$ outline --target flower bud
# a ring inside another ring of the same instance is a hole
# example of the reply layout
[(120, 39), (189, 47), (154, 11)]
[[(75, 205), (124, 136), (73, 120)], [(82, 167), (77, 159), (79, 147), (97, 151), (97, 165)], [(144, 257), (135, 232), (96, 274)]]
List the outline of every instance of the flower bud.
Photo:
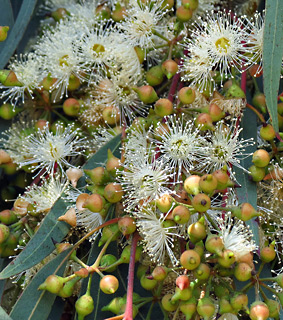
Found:
[(253, 106), (255, 106), (261, 113), (265, 114), (267, 111), (266, 99), (264, 94), (259, 92), (253, 96), (252, 102)]
[(276, 252), (274, 248), (275, 247), (275, 243), (271, 243), (268, 247), (265, 247), (261, 249), (260, 254), (260, 258), (264, 263), (268, 263), (275, 259), (276, 255)]
[(115, 263), (117, 262), (117, 258), (113, 255), (111, 254), (107, 254), (103, 256), (100, 262), (100, 266), (103, 268), (107, 268), (107, 272), (111, 273), (111, 272), (115, 271), (117, 267), (115, 266), (114, 266), (110, 268), (107, 267), (110, 266)]
[(178, 287), (175, 288), (175, 292), (174, 294), (171, 298), (171, 302), (174, 303), (175, 303), (179, 300), (185, 301), (190, 299), (192, 296), (192, 289), (189, 287), (182, 290)]
[(261, 128), (260, 130), (260, 134), (261, 138), (267, 141), (272, 141), (276, 136), (275, 130), (274, 129), (272, 125), (268, 124), (264, 124)]
[[(118, 240), (119, 234), (118, 230), (119, 232), (118, 224), (116, 223), (104, 227), (102, 231), (102, 235), (99, 241), (98, 245), (99, 247), (103, 245), (108, 239), (112, 237), (112, 241)], [(117, 235), (113, 237), (114, 234), (116, 234)]]
[(58, 296), (63, 297), (61, 298), (66, 298), (71, 297), (74, 291), (75, 287), (77, 283), (80, 279), (80, 277), (74, 277), (74, 278), (70, 280), (65, 283), (64, 282), (63, 288), (59, 291)]
[(221, 169), (213, 172), (212, 175), (216, 178), (218, 183), (217, 185), (217, 189), (222, 190), (226, 189), (229, 181), (229, 177), (227, 173), (227, 170), (223, 169)]
[(228, 268), (232, 266), (232, 265), (235, 261), (235, 256), (233, 252), (231, 250), (227, 249), (223, 251), (221, 255), (218, 259), (218, 263), (223, 267)]
[(250, 279), (252, 275), (252, 268), (246, 263), (242, 262), (237, 264), (234, 271), (234, 275), (238, 281), (246, 281)]
[(200, 113), (197, 117), (195, 121), (195, 125), (202, 131), (210, 130), (214, 130), (214, 126), (212, 122), (213, 122), (211, 116), (209, 114), (205, 113)]
[(164, 75), (162, 69), (163, 68), (159, 65), (155, 66), (154, 66), (149, 69), (146, 74), (146, 80), (150, 86), (156, 86), (162, 83), (163, 79), (164, 79)]
[(123, 195), (124, 193), (120, 184), (116, 183), (110, 183), (108, 184), (107, 184), (104, 190), (104, 196), (108, 202), (109, 201), (111, 203), (116, 203), (122, 200)]
[(115, 314), (117, 314), (121, 313), (121, 307), (126, 304), (126, 299), (121, 297), (116, 297), (107, 305), (101, 308), (102, 311), (109, 311)]
[(90, 295), (86, 293), (86, 294), (82, 296), (76, 301), (75, 306), (76, 311), (78, 315), (78, 320), (83, 320), (85, 316), (91, 314), (94, 309), (94, 303), (93, 299)]
[(209, 278), (210, 274), (211, 271), (209, 266), (207, 264), (203, 263), (201, 263), (193, 272), (195, 278), (201, 280), (207, 280)]
[(76, 271), (75, 272), (76, 275), (81, 278), (87, 278), (89, 274), (89, 270), (88, 270), (85, 268), (81, 268), (80, 270)]
[(120, 119), (121, 113), (120, 115), (120, 111), (117, 107), (113, 106), (109, 106), (105, 107), (102, 113), (103, 120), (109, 124), (110, 125), (114, 125), (118, 123)]
[(198, 221), (194, 223), (189, 226), (187, 231), (190, 238), (191, 242), (196, 243), (205, 238), (206, 238), (207, 234), (205, 224), (205, 219), (206, 218), (202, 217)]
[(253, 206), (248, 203), (242, 203), (240, 207), (231, 208), (231, 211), (234, 216), (243, 221), (247, 221), (255, 217), (259, 216), (259, 214), (253, 207)]
[(172, 196), (168, 194), (163, 194), (160, 198), (155, 201), (157, 207), (162, 213), (166, 213), (167, 212), (171, 209), (173, 200)]
[(178, 64), (173, 60), (172, 59), (168, 59), (162, 63), (162, 70), (164, 74), (165, 74), (168, 79), (170, 79), (177, 73), (178, 69)]
[(69, 81), (68, 88), (67, 86), (68, 91), (73, 91), (77, 90), (80, 86), (80, 82), (79, 78), (74, 75), (72, 75), (69, 77)]
[(249, 315), (251, 319), (252, 320), (264, 320), (268, 319), (269, 315), (269, 310), (267, 305), (261, 301), (256, 301), (254, 302), (253, 302), (250, 308), (250, 312)]
[(265, 168), (261, 168), (254, 165), (252, 165), (249, 169), (250, 175), (253, 181), (257, 182), (262, 181), (265, 176)]
[(116, 22), (120, 22), (120, 21), (124, 20), (124, 19), (126, 15), (126, 9), (123, 5), (122, 7), (119, 3), (117, 3), (114, 10), (112, 11), (111, 15), (112, 19)]
[(181, 291), (187, 288), (189, 288), (190, 284), (190, 280), (187, 275), (181, 275), (177, 277), (176, 281), (176, 285)]
[(14, 211), (7, 209), (0, 212), (0, 222), (6, 225), (9, 225), (17, 221), (18, 219)]
[(80, 211), (84, 210), (84, 207), (83, 206), (85, 202), (90, 196), (90, 194), (86, 193), (83, 193), (79, 194), (79, 195), (76, 200), (76, 208)]
[(189, 300), (185, 301), (181, 301), (179, 305), (179, 307), (181, 311), (186, 317), (186, 319), (191, 319), (193, 315), (196, 311), (197, 305), (196, 307), (197, 301), (195, 297), (191, 297)]
[(183, 252), (180, 258), (180, 262), (181, 264), (185, 269), (192, 270), (196, 269), (199, 265), (200, 263), (200, 257), (198, 253), (196, 251), (192, 250), (187, 250)]
[(63, 221), (69, 224), (70, 226), (75, 227), (76, 227), (77, 223), (76, 218), (76, 212), (74, 208), (70, 208), (64, 215), (60, 216), (57, 220), (59, 221)]
[(198, 0), (182, 0), (181, 3), (182, 1), (182, 6), (183, 4), (185, 8), (190, 8), (192, 10), (196, 10), (198, 8), (199, 2)]
[(91, 194), (85, 201), (82, 206), (83, 208), (87, 208), (89, 210), (93, 212), (99, 212), (103, 209), (105, 202), (105, 200), (101, 195), (97, 194)]
[(2, 164), (6, 164), (11, 162), (12, 161), (10, 156), (5, 150), (1, 149), (0, 150), (0, 165)]
[(209, 251), (209, 252), (218, 254), (220, 257), (222, 254), (222, 252), (224, 248), (223, 240), (221, 239), (222, 238), (213, 234), (209, 234), (207, 238), (205, 244), (206, 249)]
[(232, 308), (237, 312), (246, 308), (248, 304), (248, 296), (245, 294), (240, 292), (236, 292), (231, 298), (230, 301)]
[(136, 92), (137, 92), (139, 99), (146, 104), (150, 104), (158, 100), (158, 97), (153, 87), (149, 85), (146, 85), (141, 87), (135, 88), (132, 89)]
[(278, 301), (270, 299), (267, 299), (265, 302), (268, 307), (269, 311), (269, 317), (272, 318), (279, 319), (280, 307), (280, 305)]
[(61, 277), (56, 275), (49, 275), (46, 280), (39, 286), (38, 290), (46, 290), (54, 294), (58, 294), (59, 292), (63, 287), (64, 282), (64, 278)]
[(18, 80), (16, 75), (13, 71), (7, 70), (0, 70), (0, 81), (3, 85), (8, 87), (13, 86), (22, 86), (22, 83)]
[(0, 225), (0, 244), (3, 244), (8, 238), (10, 234), (10, 232), (9, 227), (5, 226), (7, 225), (1, 224)]
[(183, 6), (181, 6), (177, 8), (176, 15), (179, 21), (184, 22), (185, 22), (189, 21), (192, 17), (193, 15), (193, 11), (191, 9), (187, 9)]
[(167, 267), (163, 266), (157, 266), (157, 268), (156, 266), (152, 272), (151, 276), (152, 276), (154, 280), (158, 281), (162, 281), (165, 280), (168, 274), (169, 270)]
[(63, 111), (64, 111), (66, 115), (71, 116), (77, 116), (79, 112), (80, 108), (80, 104), (79, 101), (73, 98), (69, 98), (65, 100), (63, 106)]
[(161, 301), (162, 306), (166, 311), (171, 312), (175, 311), (178, 307), (178, 305), (173, 303), (172, 303), (171, 299), (173, 295), (171, 294), (167, 294), (164, 296), (163, 297)]
[(43, 79), (41, 83), (43, 87), (46, 91), (50, 91), (53, 90), (54, 86), (57, 81), (57, 79), (56, 78), (52, 78), (50, 74), (47, 77), (43, 78)]
[(218, 182), (216, 178), (216, 177), (211, 174), (205, 174), (200, 178), (199, 185), (200, 189), (204, 192), (208, 194), (214, 193), (213, 192), (217, 188)]
[(5, 41), (8, 35), (9, 27), (10, 26), (0, 26), (0, 42), (1, 42)]
[(162, 3), (161, 8), (164, 9), (171, 10), (169, 9), (173, 8), (174, 4), (174, 0), (163, 0)]
[(189, 209), (181, 205), (179, 205), (173, 209), (172, 214), (174, 221), (179, 224), (185, 224), (189, 221), (191, 214)]
[(198, 193), (200, 194), (195, 195), (193, 199), (192, 200), (192, 204), (195, 210), (202, 213), (202, 212), (206, 212), (210, 207), (211, 205), (211, 201), (209, 197), (205, 194)]
[(136, 226), (135, 221), (132, 217), (125, 215), (127, 216), (123, 216), (118, 222), (118, 225), (119, 229), (124, 236), (127, 235), (134, 233), (136, 230)]
[(172, 102), (168, 99), (160, 99), (155, 103), (154, 108), (155, 113), (159, 116), (162, 117), (169, 115), (173, 113), (173, 106)]
[(190, 104), (194, 102), (196, 97), (195, 90), (189, 87), (183, 87), (178, 93), (178, 97), (180, 101), (184, 104)]
[(222, 297), (219, 301), (219, 314), (224, 315), (222, 314), (229, 313), (233, 312), (233, 309), (229, 301), (226, 297)]
[(81, 169), (75, 168), (70, 168), (66, 170), (66, 174), (69, 180), (70, 180), (73, 187), (76, 188), (78, 180), (83, 176), (83, 171)]
[(246, 96), (243, 90), (236, 84), (232, 84), (225, 93), (225, 96), (228, 98), (244, 98), (245, 100)]
[(205, 298), (200, 299), (198, 302), (197, 306), (197, 310), (198, 314), (206, 320), (207, 320), (211, 317), (212, 317), (215, 311), (215, 306), (212, 300), (209, 298), (203, 297)]
[(116, 175), (117, 169), (121, 168), (120, 159), (114, 156), (111, 151), (112, 150), (108, 149), (107, 160), (106, 165), (106, 169), (111, 175), (115, 177)]
[(158, 283), (157, 280), (153, 279), (148, 279), (146, 275), (143, 275), (140, 280), (140, 283), (143, 288), (147, 290), (153, 290), (157, 284)]
[(200, 191), (199, 183), (201, 178), (197, 175), (190, 175), (184, 182), (184, 188), (188, 194), (195, 195), (197, 195)]
[(263, 149), (258, 149), (258, 150), (254, 152), (252, 158), (252, 162), (258, 167), (265, 167), (269, 164), (270, 160), (270, 157), (267, 151)]
[(119, 282), (117, 278), (115, 276), (111, 275), (105, 275), (100, 281), (100, 289), (106, 294), (112, 294), (116, 292), (119, 286)]
[(86, 175), (88, 175), (92, 182), (97, 185), (102, 185), (110, 181), (110, 178), (108, 172), (102, 167), (96, 167), (96, 168), (89, 170), (85, 169), (84, 171)]
[(0, 117), (4, 119), (5, 120), (11, 120), (19, 111), (19, 109), (17, 109), (10, 104), (6, 103), (4, 104), (2, 104), (0, 108)]
[(18, 198), (14, 203), (13, 208), (15, 213), (21, 216), (25, 216), (27, 213), (27, 208), (29, 204), (29, 202), (28, 202), (22, 198)]
[(58, 8), (55, 12), (54, 10), (51, 14), (51, 17), (57, 22), (58, 22), (63, 19), (64, 19), (69, 16), (70, 16), (70, 13), (64, 8)]

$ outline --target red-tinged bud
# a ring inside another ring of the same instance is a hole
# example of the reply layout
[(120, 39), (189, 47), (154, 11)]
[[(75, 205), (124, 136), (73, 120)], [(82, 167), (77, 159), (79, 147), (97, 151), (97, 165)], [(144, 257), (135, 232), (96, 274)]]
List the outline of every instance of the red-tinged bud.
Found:
[(258, 65), (259, 64), (255, 64), (253, 65), (249, 68), (249, 72), (251, 76), (257, 78), (263, 75), (263, 70), (262, 66)]
[(72, 91), (77, 90), (80, 86), (80, 82), (79, 78), (74, 75), (71, 75), (69, 79), (69, 83), (67, 89), (69, 90), (67, 91)]
[(0, 42), (1, 42), (5, 41), (8, 35), (9, 27), (10, 26), (0, 26)]
[(154, 280), (155, 279), (157, 281), (161, 281), (165, 280), (168, 274), (169, 270), (167, 267), (163, 266), (159, 266), (155, 267), (151, 274)]
[(197, 175), (190, 175), (184, 182), (184, 188), (188, 194), (195, 195), (197, 195), (200, 191), (199, 183), (201, 178)]
[(121, 297), (116, 297), (107, 305), (101, 308), (102, 311), (109, 311), (115, 314), (117, 314), (121, 313), (121, 310), (122, 306), (126, 304), (126, 299)]
[(264, 320), (268, 319), (269, 315), (269, 309), (267, 305), (264, 302), (260, 301), (257, 301), (253, 302), (250, 308), (250, 312), (249, 315), (251, 319), (252, 320)]
[(161, 7), (162, 9), (171, 10), (169, 9), (173, 8), (174, 4), (174, 0), (163, 0), (162, 3)]
[(68, 170), (67, 168), (66, 174), (71, 183), (74, 188), (77, 186), (77, 183), (79, 179), (83, 176), (83, 170), (76, 168), (69, 168)]
[(116, 265), (112, 267), (108, 268), (108, 267), (117, 262), (117, 258), (113, 255), (111, 254), (107, 254), (103, 256), (100, 262), (100, 267), (105, 268), (107, 269), (107, 273), (110, 273), (116, 270), (117, 266)]
[(78, 299), (75, 304), (75, 308), (78, 315), (78, 320), (83, 320), (85, 316), (91, 314), (94, 309), (94, 303), (93, 299), (89, 294), (85, 294)]
[(211, 299), (209, 298), (203, 297), (205, 298), (200, 299), (198, 302), (197, 306), (197, 310), (198, 314), (206, 320), (210, 319), (214, 314), (215, 310), (215, 305)]
[(283, 103), (279, 103), (277, 106), (277, 110), (279, 115), (282, 116), (283, 116)]
[(164, 309), (165, 310), (169, 312), (173, 312), (174, 311), (178, 308), (178, 304), (174, 304), (171, 299), (173, 295), (171, 294), (167, 294), (164, 296), (163, 297), (161, 301), (162, 306)]
[(202, 131), (211, 130), (213, 131), (215, 129), (213, 123), (212, 119), (210, 115), (206, 113), (200, 113), (197, 117), (195, 121), (195, 125)]
[(106, 226), (105, 226), (102, 231), (102, 235), (99, 241), (98, 245), (99, 247), (103, 245), (108, 239), (112, 237), (112, 241), (114, 241), (118, 239), (119, 235), (119, 230), (118, 225), (117, 223)]
[[(201, 256), (199, 257), (202, 257), (204, 253), (204, 245), (203, 241), (200, 241), (195, 244), (193, 245), (195, 245), (194, 250), (195, 251)], [(191, 244), (188, 241), (187, 245)], [(189, 249), (189, 245), (187, 248)]]
[(119, 282), (117, 278), (115, 276), (111, 275), (105, 275), (100, 281), (100, 289), (106, 294), (112, 294), (116, 292), (119, 286)]
[(222, 190), (226, 188), (229, 181), (229, 175), (228, 175), (226, 170), (222, 169), (218, 170), (217, 170), (211, 174), (217, 179), (218, 184), (217, 185), (217, 189)]
[(59, 221), (63, 221), (69, 224), (70, 226), (75, 227), (76, 227), (77, 223), (76, 216), (76, 212), (74, 208), (70, 208), (64, 215), (60, 216), (57, 220)]
[(97, 17), (101, 20), (109, 20), (111, 16), (111, 11), (110, 9), (107, 5), (103, 4), (104, 5), (99, 5), (96, 9), (96, 13)]
[(103, 209), (105, 202), (105, 200), (101, 195), (97, 194), (91, 194), (85, 201), (82, 206), (83, 208), (87, 208), (89, 210), (93, 212), (99, 212)]
[(24, 216), (27, 214), (27, 208), (29, 204), (30, 203), (25, 200), (21, 198), (18, 198), (14, 203), (13, 207), (14, 211), (17, 215)]
[(250, 279), (252, 275), (252, 268), (246, 263), (242, 262), (237, 264), (234, 271), (234, 275), (238, 281), (246, 281)]
[(21, 109), (17, 109), (10, 104), (6, 103), (4, 104), (2, 104), (0, 108), (0, 117), (4, 119), (5, 120), (10, 120), (15, 117), (20, 110)]
[(177, 277), (176, 282), (176, 286), (181, 290), (183, 290), (189, 287), (190, 285), (190, 280), (187, 275), (181, 275)]
[(194, 102), (196, 97), (195, 90), (193, 88), (187, 87), (183, 87), (178, 93), (178, 97), (180, 101), (184, 104), (190, 104)]
[(205, 174), (200, 178), (199, 185), (200, 189), (204, 192), (208, 194), (210, 194), (214, 192), (217, 188), (218, 182), (216, 178), (216, 177), (211, 174)]
[(40, 119), (36, 121), (35, 125), (35, 129), (38, 130), (43, 130), (48, 126), (49, 129), (50, 127), (50, 125), (48, 121), (44, 119)]
[(254, 270), (253, 255), (253, 254), (254, 253), (250, 252), (246, 254), (237, 258), (237, 262), (244, 262), (251, 266)]
[(205, 194), (200, 193), (196, 195), (195, 195), (192, 200), (192, 204), (195, 210), (202, 213), (202, 212), (206, 212), (210, 207), (211, 205), (211, 201), (209, 197)]
[(193, 272), (195, 278), (201, 280), (207, 280), (210, 276), (210, 272), (211, 272), (210, 268), (207, 264), (203, 263), (201, 263)]
[(10, 162), (11, 162), (11, 158), (10, 156), (5, 150), (1, 149), (0, 150), (0, 165), (2, 164), (6, 164)]
[(224, 118), (225, 117), (225, 113), (222, 110), (217, 104), (213, 103), (211, 103), (209, 107), (209, 115), (210, 115), (213, 122), (216, 122)]
[(244, 98), (245, 100), (246, 96), (243, 90), (236, 84), (232, 84), (225, 93), (225, 96), (228, 98)]
[(236, 261), (234, 253), (231, 250), (227, 249), (223, 251), (221, 256), (218, 259), (218, 263), (223, 267), (228, 268), (232, 266), (232, 264)]
[(68, 99), (64, 101), (63, 108), (64, 111), (66, 115), (71, 116), (77, 116), (79, 112), (80, 108), (80, 104), (78, 100), (73, 98), (68, 98)]
[(187, 250), (183, 252), (180, 258), (180, 262), (181, 264), (185, 269), (192, 270), (196, 269), (199, 265), (200, 263), (200, 257), (198, 253), (196, 251), (192, 250)]
[(261, 138), (267, 141), (272, 141), (276, 136), (275, 130), (274, 129), (272, 125), (268, 124), (264, 124), (261, 128), (260, 130), (260, 134)]
[(6, 210), (1, 211), (0, 214), (0, 222), (6, 225), (9, 225), (17, 221), (18, 219), (14, 211), (6, 209)]
[(240, 207), (232, 208), (231, 211), (234, 216), (243, 221), (247, 221), (251, 219), (260, 215), (254, 208), (253, 206), (248, 203), (242, 203)]
[(263, 180), (265, 176), (265, 168), (261, 168), (254, 165), (252, 165), (249, 169), (250, 175), (253, 181), (258, 182)]
[(167, 194), (163, 194), (160, 198), (155, 201), (156, 205), (161, 212), (164, 213), (168, 212), (171, 209), (173, 201), (174, 200), (171, 195)]
[[(129, 245), (125, 247), (122, 252), (119, 260), (118, 261), (120, 260), (121, 263), (125, 263), (128, 264), (130, 260), (131, 248), (131, 246)], [(135, 258), (135, 262), (139, 261), (139, 260), (141, 256), (142, 251), (142, 247), (140, 246), (138, 246), (136, 250)]]
[(106, 169), (109, 173), (115, 177), (117, 169), (121, 168), (120, 159), (114, 156), (111, 151), (112, 150), (108, 149), (108, 156), (106, 164)]
[(124, 20), (124, 19), (126, 15), (126, 8), (122, 6), (118, 3), (117, 3), (114, 11), (112, 11), (111, 15), (112, 19), (116, 22), (120, 22), (120, 21)]
[(141, 87), (135, 88), (132, 89), (136, 92), (137, 92), (139, 99), (146, 104), (150, 104), (158, 100), (158, 97), (153, 87), (149, 85), (146, 85)]
[(72, 245), (69, 243), (58, 243), (54, 246), (56, 247), (56, 252), (59, 254), (69, 249)]
[(190, 299), (192, 296), (192, 290), (189, 286), (189, 288), (185, 288), (182, 290), (178, 287), (176, 287), (175, 290), (175, 294), (172, 296), (171, 301), (172, 303), (176, 303), (179, 300), (185, 301)]
[(64, 282), (63, 288), (59, 291), (58, 296), (63, 297), (61, 298), (66, 298), (71, 297), (75, 289), (75, 287), (78, 281), (80, 281), (80, 277), (73, 277), (75, 278), (71, 279), (65, 283)]
[(186, 301), (181, 301), (179, 305), (179, 307), (182, 313), (186, 316), (186, 320), (187, 320), (191, 319), (193, 315), (196, 311), (197, 305), (197, 301), (195, 297), (193, 297)]
[(90, 194), (86, 193), (82, 193), (77, 197), (76, 202), (76, 208), (80, 211), (84, 210), (84, 207), (83, 206), (85, 202), (90, 196)]
[(207, 237), (205, 244), (206, 249), (209, 251), (209, 252), (218, 254), (220, 257), (222, 254), (222, 252), (224, 248), (223, 239), (222, 241), (221, 237), (211, 234)]
[(259, 92), (255, 94), (252, 100), (253, 107), (254, 105), (258, 110), (264, 114), (267, 112), (267, 108), (265, 95), (262, 93)]
[(86, 175), (88, 175), (92, 182), (97, 185), (101, 185), (105, 183), (110, 181), (110, 177), (107, 171), (102, 167), (96, 167), (96, 168), (89, 170), (85, 169), (84, 171)]
[(197, 9), (199, 4), (199, 1), (197, 0), (182, 0), (182, 2), (181, 0), (182, 4), (185, 8), (193, 10), (193, 11)]
[(235, 311), (239, 311), (247, 308), (248, 302), (248, 296), (245, 294), (240, 292), (236, 292), (230, 300), (230, 302), (232, 307)]
[(8, 238), (10, 234), (10, 232), (9, 227), (3, 224), (0, 224), (0, 244), (3, 244)]
[(164, 78), (164, 74), (160, 65), (158, 65), (153, 67), (152, 67), (147, 71), (146, 76), (146, 80), (150, 86), (156, 86), (162, 83)]
[(38, 290), (46, 290), (54, 294), (58, 294), (61, 289), (62, 289), (64, 284), (64, 280), (62, 277), (55, 275), (49, 275), (46, 280), (39, 286)]
[(145, 51), (139, 47), (135, 46), (137, 47), (134, 47), (134, 49), (137, 55), (138, 59), (140, 63), (144, 63), (143, 62), (145, 59)]
[(106, 107), (105, 107), (102, 113), (102, 116), (105, 122), (106, 122), (110, 125), (114, 125), (118, 123), (120, 119), (121, 114), (118, 108), (114, 106), (108, 106)]
[(58, 79), (54, 78), (52, 78), (50, 74), (48, 76), (43, 79), (41, 85), (42, 83), (43, 88), (47, 91), (51, 91), (54, 87), (54, 86)]
[(222, 314), (228, 313), (232, 313), (233, 311), (233, 309), (229, 301), (226, 297), (222, 297), (219, 301), (219, 314), (224, 315)]
[(168, 79), (171, 79), (178, 71), (178, 65), (174, 60), (170, 59), (165, 61), (162, 63), (162, 70), (164, 74), (165, 74)]
[(191, 9), (187, 9), (183, 6), (181, 6), (177, 8), (176, 15), (179, 21), (184, 22), (185, 22), (189, 21), (192, 17), (193, 15), (193, 11)]
[(148, 279), (146, 275), (143, 275), (140, 280), (140, 283), (143, 288), (147, 290), (153, 290), (157, 284), (158, 283), (157, 280), (153, 279)]
[(51, 13), (51, 17), (57, 22), (61, 21), (60, 20), (64, 19), (69, 16), (70, 16), (70, 13), (64, 8), (58, 8), (57, 10)]
[(280, 305), (278, 301), (270, 299), (267, 299), (265, 302), (268, 307), (269, 311), (269, 316), (270, 318), (279, 319), (280, 309)]
[(108, 183), (104, 190), (104, 195), (105, 199), (111, 203), (116, 203), (122, 200), (124, 193), (120, 184), (116, 183)]
[(118, 225), (119, 229), (124, 236), (127, 235), (134, 233), (136, 230), (136, 226), (135, 221), (132, 217), (125, 215), (127, 216), (123, 216), (118, 222)]
[(7, 162), (9, 163), (5, 163), (1, 165), (1, 168), (4, 170), (5, 174), (10, 175), (14, 175), (17, 171), (17, 164), (12, 162)]
[(159, 116), (162, 117), (169, 115), (173, 113), (173, 106), (172, 102), (168, 99), (160, 99), (155, 103), (154, 108), (155, 113)]
[(264, 263), (268, 263), (274, 260), (276, 256), (276, 252), (274, 248), (275, 247), (274, 243), (272, 243), (267, 247), (265, 247), (261, 249), (260, 254), (260, 258)]
[(18, 80), (16, 75), (13, 71), (7, 70), (0, 70), (0, 81), (3, 85), (8, 87), (13, 86), (22, 86), (22, 83)]
[(179, 224), (186, 224), (189, 220), (191, 215), (189, 209), (181, 205), (179, 205), (173, 209), (172, 214), (174, 221)]
[(190, 240), (192, 243), (196, 243), (206, 238), (207, 234), (205, 224), (205, 219), (206, 218), (202, 217), (198, 221), (194, 223), (189, 226), (187, 231), (190, 238)]

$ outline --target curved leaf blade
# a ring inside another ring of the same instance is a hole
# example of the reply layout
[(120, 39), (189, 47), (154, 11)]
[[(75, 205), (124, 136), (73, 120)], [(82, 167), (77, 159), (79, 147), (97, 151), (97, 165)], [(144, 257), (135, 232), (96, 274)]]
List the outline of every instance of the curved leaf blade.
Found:
[[(59, 255), (48, 263), (38, 272), (24, 291), (14, 306), (10, 314), (13, 320), (20, 320), (24, 319), (29, 320), (44, 320), (48, 319), (49, 314), (51, 311), (54, 302), (56, 298), (56, 294), (52, 294), (47, 291), (41, 291), (37, 290), (39, 286), (47, 277), (55, 272), (57, 268), (68, 253), (70, 251), (68, 250)], [(67, 260), (60, 268), (56, 274), (62, 276), (67, 262)]]
[(277, 105), (277, 98), (278, 94), (283, 51), (283, 8), (281, 0), (266, 0), (266, 6), (265, 23), (263, 39), (263, 59), (264, 81), (264, 90), (267, 106), (272, 122), (274, 128), (277, 133), (279, 130), (278, 126)]
[(0, 273), (0, 280), (13, 276), (30, 268), (35, 265), (41, 261), (54, 250), (54, 244), (51, 239), (53, 239), (58, 242), (62, 241), (69, 231), (70, 227), (67, 223), (57, 221), (58, 217), (64, 214), (67, 208), (67, 204), (60, 198), (54, 205), (50, 211), (46, 216), (42, 222), (40, 227), (36, 233), (33, 237), (28, 243), (24, 250)]

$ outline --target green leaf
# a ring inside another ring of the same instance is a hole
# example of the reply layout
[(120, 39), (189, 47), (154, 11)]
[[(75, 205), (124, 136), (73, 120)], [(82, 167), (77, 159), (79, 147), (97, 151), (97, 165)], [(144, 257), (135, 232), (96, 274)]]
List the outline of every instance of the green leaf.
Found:
[(13, 320), (4, 310), (0, 305), (0, 319), (3, 320)]
[[(37, 0), (23, 0), (21, 8), (19, 13), (16, 19), (15, 23), (9, 32), (7, 38), (5, 42), (5, 49), (1, 51), (0, 56), (0, 68), (4, 68), (7, 63), (12, 55), (15, 51), (19, 43), (22, 38), (30, 20), (33, 14), (35, 7), (37, 3)], [(1, 1), (1, 11), (2, 11), (9, 6), (2, 8), (2, 0)], [(10, 14), (10, 11), (7, 11), (7, 14)]]
[[(10, 29), (10, 31), (14, 23), (14, 18), (12, 6), (10, 0), (2, 0), (1, 3), (1, 7), (0, 16), (1, 26), (9, 26)], [(1, 53), (3, 49), (4, 50), (7, 39), (3, 42), (0, 42), (0, 51)], [(9, 31), (8, 33), (8, 38), (9, 36)]]
[(56, 295), (52, 294), (47, 291), (39, 291), (38, 288), (40, 284), (44, 282), (47, 277), (52, 274), (55, 273), (60, 276), (62, 276), (67, 262), (67, 259), (56, 273), (58, 267), (62, 261), (66, 256), (70, 250), (67, 250), (62, 253), (46, 264), (34, 277), (22, 294), (14, 306), (10, 314), (13, 320), (44, 320), (48, 319), (49, 314), (51, 310), (56, 297)]
[(277, 133), (279, 130), (278, 126), (277, 105), (277, 98), (278, 94), (283, 52), (283, 11), (282, 0), (266, 0), (266, 4), (265, 23), (263, 39), (263, 59), (264, 81), (264, 90), (267, 106), (272, 122), (274, 128)]
[[(256, 183), (250, 180), (247, 173), (240, 169), (241, 168), (234, 167), (236, 174), (236, 178), (241, 187), (236, 189), (236, 192), (240, 203), (247, 202), (251, 204), (255, 208), (257, 208), (257, 190)], [(246, 109), (242, 120), (241, 125), (243, 128), (240, 137), (246, 139), (253, 138), (256, 143), (257, 140), (257, 117), (251, 109)], [(258, 225), (254, 218), (246, 222), (248, 223), (253, 233), (255, 242), (259, 245)], [(251, 156), (241, 161), (242, 166), (247, 169), (252, 165)], [(253, 153), (256, 149), (256, 144), (254, 146), (250, 146), (246, 148), (246, 153)]]
[(52, 239), (60, 243), (65, 236), (66, 236), (69, 231), (70, 227), (67, 223), (57, 221), (58, 217), (64, 214), (67, 208), (67, 204), (60, 198), (54, 205), (50, 211), (43, 220), (39, 229), (28, 243), (24, 250), (0, 273), (0, 280), (13, 276), (30, 268), (35, 265), (41, 261), (54, 250), (54, 244)]

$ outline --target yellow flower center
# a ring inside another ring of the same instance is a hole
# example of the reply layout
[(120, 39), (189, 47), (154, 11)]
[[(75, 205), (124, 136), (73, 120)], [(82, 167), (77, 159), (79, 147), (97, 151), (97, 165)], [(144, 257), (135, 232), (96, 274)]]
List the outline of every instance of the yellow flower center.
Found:
[(218, 50), (218, 51), (226, 53), (228, 52), (228, 47), (230, 46), (230, 42), (227, 38), (223, 37), (219, 39), (215, 42), (215, 45)]

